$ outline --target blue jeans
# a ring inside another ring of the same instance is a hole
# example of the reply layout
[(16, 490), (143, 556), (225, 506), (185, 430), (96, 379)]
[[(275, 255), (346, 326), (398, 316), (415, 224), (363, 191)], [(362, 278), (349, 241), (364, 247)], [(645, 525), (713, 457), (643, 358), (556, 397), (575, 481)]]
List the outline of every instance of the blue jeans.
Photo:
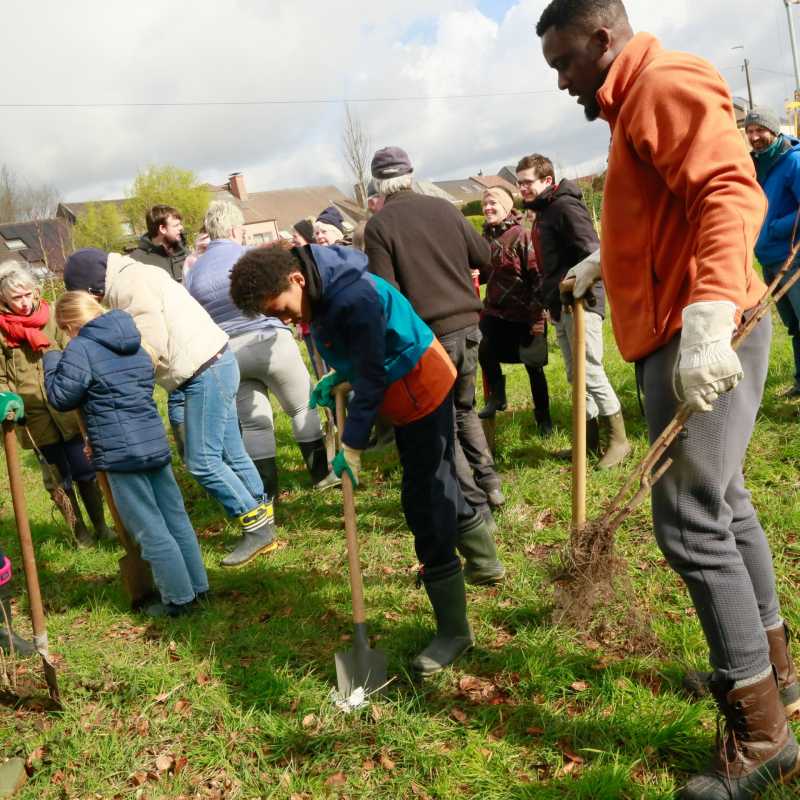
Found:
[(264, 489), (260, 475), (244, 447), (239, 427), (236, 400), (240, 377), (238, 364), (232, 352), (227, 349), (220, 358), (196, 377), (182, 385), (185, 401), (185, 461), (187, 469), (195, 478), (222, 506), (229, 517), (235, 517), (253, 510), (263, 501)]
[(167, 404), (169, 421), (173, 426), (183, 424), (185, 420), (185, 411), (184, 407), (185, 399), (184, 393), (182, 389), (176, 389), (168, 395), (168, 399)]
[(197, 594), (209, 590), (208, 580), (196, 534), (185, 510), (182, 497), (170, 464), (159, 469), (134, 473), (108, 472), (107, 476), (123, 523), (140, 547), (142, 556), (151, 566), (155, 582), (164, 603), (184, 604), (192, 601)]
[[(794, 358), (794, 366), (795, 372), (794, 377), (795, 385), (800, 386), (800, 280), (790, 288), (790, 289), (777, 303), (777, 309), (780, 317), (786, 327), (792, 343)], [(767, 285), (773, 281), (783, 265), (783, 262), (777, 264), (763, 265), (763, 275)], [(797, 259), (782, 280), (779, 287), (800, 268), (800, 264)]]

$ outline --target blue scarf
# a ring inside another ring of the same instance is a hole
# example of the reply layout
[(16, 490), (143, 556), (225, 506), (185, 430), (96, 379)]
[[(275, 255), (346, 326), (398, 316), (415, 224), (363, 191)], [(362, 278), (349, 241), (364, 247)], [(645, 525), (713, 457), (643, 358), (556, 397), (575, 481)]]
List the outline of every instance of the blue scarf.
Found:
[(791, 146), (783, 134), (779, 134), (771, 145), (763, 151), (752, 153), (755, 163), (758, 183), (763, 186), (766, 179), (769, 173), (775, 164), (780, 158)]

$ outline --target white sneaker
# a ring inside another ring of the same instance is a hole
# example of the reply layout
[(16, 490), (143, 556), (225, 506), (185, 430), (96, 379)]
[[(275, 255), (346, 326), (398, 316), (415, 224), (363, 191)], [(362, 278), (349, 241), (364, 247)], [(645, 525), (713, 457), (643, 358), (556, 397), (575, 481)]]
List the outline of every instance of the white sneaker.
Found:
[(332, 470), (327, 476), (315, 484), (314, 488), (321, 491), (324, 490), (341, 485), (341, 478), (337, 477)]

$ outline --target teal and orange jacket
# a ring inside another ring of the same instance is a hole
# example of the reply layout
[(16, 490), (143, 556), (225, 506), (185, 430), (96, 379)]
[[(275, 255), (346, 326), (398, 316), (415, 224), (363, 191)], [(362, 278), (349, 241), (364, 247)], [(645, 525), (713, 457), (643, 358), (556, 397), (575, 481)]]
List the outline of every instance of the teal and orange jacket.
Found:
[(369, 273), (367, 256), (351, 247), (310, 245), (307, 249), (319, 273), (319, 295), (312, 308), (311, 331), (322, 358), (353, 385), (354, 395), (348, 407), (348, 416), (341, 440), (350, 447), (363, 450), (368, 442), (372, 426), (379, 411), (395, 426), (405, 425), (425, 417), (441, 405), (453, 386), (456, 373), (454, 366), (429, 327), (423, 322), (403, 295), (380, 277)]

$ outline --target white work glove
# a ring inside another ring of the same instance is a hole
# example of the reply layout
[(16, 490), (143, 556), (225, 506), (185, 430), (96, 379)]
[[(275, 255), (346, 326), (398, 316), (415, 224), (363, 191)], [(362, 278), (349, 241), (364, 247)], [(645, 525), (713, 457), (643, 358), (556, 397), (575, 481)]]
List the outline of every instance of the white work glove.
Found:
[(579, 299), (583, 297), (590, 291), (593, 284), (601, 279), (600, 250), (599, 248), (583, 260), (571, 268), (565, 275), (565, 280), (571, 278), (575, 278), (575, 286), (572, 293), (574, 298)]
[(676, 364), (677, 377), (676, 394), (692, 411), (711, 411), (713, 402), (721, 394), (734, 388), (743, 377), (741, 363), (730, 342), (736, 326), (734, 320), (736, 308), (731, 301), (706, 301), (690, 304), (683, 309), (683, 329), (681, 335), (679, 357)]

